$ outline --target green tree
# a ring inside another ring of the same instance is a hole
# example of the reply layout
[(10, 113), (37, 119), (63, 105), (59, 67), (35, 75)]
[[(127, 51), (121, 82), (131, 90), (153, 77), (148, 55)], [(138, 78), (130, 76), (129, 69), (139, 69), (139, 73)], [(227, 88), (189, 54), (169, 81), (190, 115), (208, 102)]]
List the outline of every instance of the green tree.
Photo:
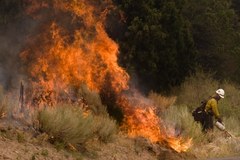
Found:
[(232, 0), (232, 3), (234, 8), (239, 15), (240, 15), (240, 1), (238, 0)]
[(132, 73), (137, 75), (140, 83), (144, 85), (146, 91), (152, 90), (159, 91), (166, 90), (173, 86), (180, 84), (184, 78), (194, 67), (195, 52), (192, 37), (191, 35), (189, 22), (183, 17), (182, 10), (183, 2), (176, 2), (173, 0), (168, 1), (162, 0), (141, 0), (137, 1), (133, 0), (123, 0), (121, 1), (117, 1), (120, 5), (121, 9), (124, 11), (126, 19), (126, 30), (123, 38), (119, 40), (120, 42), (121, 55), (120, 59), (121, 63), (125, 67)]
[(190, 22), (192, 27), (192, 31), (193, 37), (198, 54), (197, 61), (204, 69), (208, 71), (215, 72), (217, 78), (226, 79), (236, 79), (236, 74), (238, 71), (238, 64), (237, 60), (239, 56), (239, 28), (237, 27), (238, 21), (237, 15), (231, 5), (231, 1), (227, 0), (221, 0), (217, 1), (213, 0), (186, 0), (186, 4), (184, 7), (184, 15)]

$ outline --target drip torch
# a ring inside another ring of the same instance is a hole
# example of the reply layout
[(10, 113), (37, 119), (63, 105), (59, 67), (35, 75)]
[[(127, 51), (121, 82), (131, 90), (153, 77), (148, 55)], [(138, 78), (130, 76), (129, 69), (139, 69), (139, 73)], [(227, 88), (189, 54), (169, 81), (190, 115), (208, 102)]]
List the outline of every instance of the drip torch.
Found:
[(215, 124), (218, 129), (224, 132), (232, 138), (234, 138), (234, 136), (226, 130), (226, 129), (223, 123), (221, 123), (217, 121)]

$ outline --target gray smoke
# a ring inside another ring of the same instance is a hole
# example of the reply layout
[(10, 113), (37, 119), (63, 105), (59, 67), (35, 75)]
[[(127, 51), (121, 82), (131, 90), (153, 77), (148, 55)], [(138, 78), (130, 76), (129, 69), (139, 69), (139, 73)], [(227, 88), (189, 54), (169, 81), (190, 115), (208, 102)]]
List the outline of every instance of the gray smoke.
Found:
[(5, 23), (0, 24), (0, 85), (1, 85), (7, 90), (18, 88), (20, 84), (20, 82), (23, 77), (21, 73), (21, 64), (20, 66), (21, 61), (19, 56), (20, 52), (26, 41), (29, 36), (34, 30), (36, 28), (37, 22), (30, 18), (31, 17), (24, 16), (21, 18), (17, 19), (13, 19), (12, 21)]

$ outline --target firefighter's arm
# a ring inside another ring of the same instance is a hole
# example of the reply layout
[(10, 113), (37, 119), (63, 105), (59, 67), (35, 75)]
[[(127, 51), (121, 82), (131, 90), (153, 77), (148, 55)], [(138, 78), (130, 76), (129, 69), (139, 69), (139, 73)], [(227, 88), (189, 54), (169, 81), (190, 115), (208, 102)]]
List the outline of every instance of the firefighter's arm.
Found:
[(216, 119), (220, 119), (220, 115), (218, 110), (217, 103), (216, 101), (212, 101), (212, 105), (211, 103), (213, 113)]

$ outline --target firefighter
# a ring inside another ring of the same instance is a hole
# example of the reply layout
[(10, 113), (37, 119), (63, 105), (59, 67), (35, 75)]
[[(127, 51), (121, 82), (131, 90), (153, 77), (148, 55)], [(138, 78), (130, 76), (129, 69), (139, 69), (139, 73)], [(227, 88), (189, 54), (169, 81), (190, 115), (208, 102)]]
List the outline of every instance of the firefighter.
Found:
[(210, 98), (207, 102), (205, 108), (205, 114), (203, 122), (202, 121), (203, 132), (207, 132), (211, 130), (213, 130), (213, 117), (215, 117), (215, 119), (219, 122), (223, 124), (222, 120), (219, 113), (218, 106), (218, 101), (223, 98), (224, 98), (225, 92), (223, 89), (219, 89), (217, 90), (216, 90), (215, 94), (212, 96)]

